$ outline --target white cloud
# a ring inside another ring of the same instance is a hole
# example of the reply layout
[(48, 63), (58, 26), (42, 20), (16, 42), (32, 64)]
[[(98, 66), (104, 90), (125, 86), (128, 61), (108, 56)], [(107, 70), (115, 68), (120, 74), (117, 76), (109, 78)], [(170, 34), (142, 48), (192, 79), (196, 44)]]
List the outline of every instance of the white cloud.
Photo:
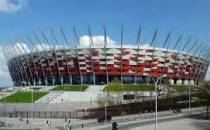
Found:
[(50, 46), (46, 44), (42, 43), (43, 44), (38, 44), (36, 45), (36, 49), (39, 51), (50, 50)]
[[(138, 46), (136, 45), (129, 44), (125, 44), (124, 43), (123, 48), (138, 48)], [(140, 45), (139, 48), (143, 49), (146, 48), (150, 48), (152, 47), (148, 44), (142, 44), (144, 45)], [(116, 47), (121, 47), (119, 45)]]
[(0, 45), (0, 87), (7, 86), (12, 84), (8, 69), (6, 64), (6, 60), (4, 56), (2, 51), (2, 47)]
[(8, 76), (9, 74), (8, 69), (4, 68), (0, 68), (0, 77), (4, 76)]
[[(102, 35), (95, 35), (97, 36), (92, 36), (93, 42), (93, 47), (103, 48), (104, 46), (104, 36)], [(79, 46), (80, 48), (89, 47), (90, 45), (90, 37), (86, 35), (85, 35), (81, 37), (80, 38), (80, 46)], [(112, 47), (119, 48), (121, 47), (120, 44), (116, 44), (118, 43), (112, 39), (111, 38), (107, 36), (107, 47)], [(125, 48), (137, 48), (137, 45), (130, 44), (124, 43), (123, 46)], [(143, 44), (145, 45), (140, 45), (140, 48), (150, 48), (152, 47), (148, 44)]]
[(5, 12), (10, 13), (19, 11), (25, 7), (26, 7), (27, 3), (27, 0), (0, 0), (0, 12)]
[(209, 65), (208, 70), (206, 74), (205, 80), (208, 80), (209, 82), (210, 78), (210, 67)]
[(30, 51), (27, 45), (24, 43), (17, 42), (16, 45), (16, 51), (22, 54), (27, 53), (31, 52)]
[(12, 45), (7, 46), (7, 52), (10, 56), (14, 56), (26, 53), (29, 53), (30, 51), (29, 46), (28, 48), (27, 44), (18, 42), (16, 43), (15, 44), (15, 45), (10, 46)]
[[(93, 42), (94, 47), (103, 47), (104, 45), (104, 36), (100, 35), (96, 35), (98, 36), (92, 36)], [(90, 43), (90, 37), (86, 35), (85, 35), (81, 37), (80, 40), (80, 47), (89, 47)], [(111, 38), (107, 36), (106, 38), (107, 40), (107, 45), (110, 46), (115, 46), (116, 45), (116, 41), (112, 40)]]
[[(3, 49), (2, 51), (3, 47), (1, 45), (0, 47), (0, 87), (2, 87), (12, 85), (11, 77), (10, 76), (6, 62), (7, 62), (7, 61), (3, 54)], [(22, 54), (26, 52), (28, 53), (29, 52), (29, 48), (28, 47), (25, 43), (21, 43), (17, 42), (15, 45), (11, 46), (7, 46), (8, 50), (7, 48), (7, 55), (14, 56), (20, 54)]]
[(45, 51), (43, 50), (48, 51), (53, 49), (57, 50), (58, 49), (69, 49), (69, 47), (63, 44), (61, 44), (53, 46), (53, 47), (48, 44), (43, 43), (39, 44), (36, 44), (36, 47), (33, 49), (36, 49), (32, 51), (38, 51), (36, 50), (41, 51)]

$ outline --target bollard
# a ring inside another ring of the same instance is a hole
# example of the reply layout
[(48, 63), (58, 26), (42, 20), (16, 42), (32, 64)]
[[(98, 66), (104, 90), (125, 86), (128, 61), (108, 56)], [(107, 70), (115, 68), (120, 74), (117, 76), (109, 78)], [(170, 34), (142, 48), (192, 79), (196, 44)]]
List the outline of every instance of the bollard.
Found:
[(12, 113), (8, 113), (10, 114), (10, 118), (12, 118)]
[(26, 114), (27, 122), (28, 120), (28, 111)]

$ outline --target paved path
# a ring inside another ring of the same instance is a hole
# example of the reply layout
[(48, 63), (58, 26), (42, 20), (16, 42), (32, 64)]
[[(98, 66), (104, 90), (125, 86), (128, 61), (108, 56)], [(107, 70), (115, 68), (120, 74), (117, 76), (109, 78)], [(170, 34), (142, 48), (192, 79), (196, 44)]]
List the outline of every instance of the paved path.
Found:
[(52, 91), (50, 92), (46, 95), (34, 102), (37, 103), (48, 103), (63, 93), (62, 91)]
[[(158, 125), (158, 129), (161, 130), (210, 130), (210, 121), (205, 120), (201, 120), (188, 118), (182, 118), (184, 119), (175, 120), (164, 122), (159, 123)], [(155, 126), (154, 124), (149, 124), (151, 125), (137, 126), (133, 128), (129, 128), (126, 130), (154, 130)]]
[[(114, 121), (118, 123), (119, 127), (120, 130), (126, 130), (130, 129), (131, 126), (137, 126), (141, 125), (142, 126), (149, 124), (151, 124), (155, 122), (155, 113), (144, 113), (146, 114), (137, 115), (133, 115), (122, 117), (114, 117), (112, 121)], [(163, 122), (172, 120), (176, 120), (184, 118), (189, 116), (190, 115), (197, 115), (205, 112), (204, 111), (202, 108), (193, 108), (189, 113), (188, 109), (184, 109), (182, 113), (178, 114), (171, 113), (173, 112), (171, 111), (166, 111), (158, 112), (158, 118), (159, 122)], [(87, 124), (85, 124), (83, 125), (88, 127), (85, 129), (96, 130), (106, 130), (110, 128), (111, 128), (111, 123), (107, 123), (105, 124), (101, 124), (96, 126), (92, 124), (93, 125)], [(79, 128), (76, 130), (84, 130), (80, 128)], [(182, 130), (181, 128), (180, 130)]]
[(61, 103), (47, 103), (49, 104), (43, 103), (33, 103), (35, 104), (29, 103), (9, 103), (3, 104), (5, 103), (0, 103), (0, 109), (1, 113), (3, 111), (33, 111), (31, 110), (38, 111), (62, 111), (60, 112), (65, 111), (70, 111), (79, 109), (83, 109), (89, 107), (91, 107), (91, 104), (88, 102), (63, 102)]
[[(51, 128), (52, 130), (56, 130), (61, 129), (59, 130), (64, 130), (64, 127), (69, 129), (69, 125), (68, 120), (66, 121), (63, 119), (29, 119), (29, 123), (27, 125), (26, 120), (27, 122), (26, 118), (21, 121), (17, 118), (0, 118), (0, 121), (3, 121), (7, 123), (12, 122), (13, 126), (7, 127), (8, 128), (22, 129), (30, 129), (31, 127), (36, 128), (38, 128), (42, 130), (46, 130)], [(154, 115), (149, 114), (133, 115), (121, 117), (121, 116), (113, 118), (113, 121), (117, 121), (119, 125), (119, 130), (140, 130), (139, 127), (139, 123), (143, 125), (140, 126), (142, 127), (150, 122), (150, 126), (148, 124), (148, 128), (152, 128), (152, 130), (154, 129), (154, 119)], [(71, 119), (71, 126), (73, 126), (73, 130), (106, 130), (111, 127), (111, 123), (103, 124), (98, 124), (96, 123), (96, 119), (87, 120)], [(187, 113), (187, 109), (183, 110), (183, 114), (174, 114), (169, 111), (159, 112), (159, 117), (160, 120), (164, 119), (163, 123), (167, 121), (174, 121), (172, 120), (168, 120), (172, 118), (181, 120), (183, 118), (184, 113)], [(194, 113), (198, 112), (197, 113), (201, 112), (202, 108), (195, 108), (190, 111)], [(194, 130), (204, 130), (202, 129), (191, 129)], [(186, 130), (184, 129), (174, 129), (176, 130)], [(205, 122), (204, 124), (200, 124), (200, 125), (205, 126)], [(149, 129), (142, 129), (145, 130), (151, 130)], [(82, 127), (82, 123), (84, 127), (83, 129)], [(174, 118), (174, 117), (178, 117), (179, 118)], [(161, 127), (161, 123), (159, 122), (160, 123), (160, 127)], [(48, 120), (48, 124), (46, 123)], [(159, 130), (163, 130), (165, 129), (161, 129)], [(30, 122), (34, 121), (33, 122), (33, 123)], [(172, 130), (174, 130), (173, 129), (169, 129)], [(199, 121), (198, 124), (199, 126)], [(146, 128), (147, 128), (147, 127), (143, 127)], [(204, 129), (207, 130), (209, 129)]]
[(98, 95), (100, 93), (98, 92), (85, 92), (87, 91), (83, 92), (70, 92), (66, 91), (64, 92), (49, 102), (50, 104), (55, 103), (70, 102), (82, 102), (95, 103)]

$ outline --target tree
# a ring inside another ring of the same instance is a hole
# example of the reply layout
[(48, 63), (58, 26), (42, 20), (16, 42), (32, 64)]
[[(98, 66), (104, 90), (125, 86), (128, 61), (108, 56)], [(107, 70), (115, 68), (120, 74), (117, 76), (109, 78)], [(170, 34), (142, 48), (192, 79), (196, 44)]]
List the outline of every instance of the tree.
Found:
[[(100, 93), (98, 94), (96, 102), (98, 106), (102, 107), (115, 105), (114, 98), (115, 97), (111, 96), (113, 95), (108, 92), (104, 93)], [(118, 100), (117, 98), (116, 100)]]
[(198, 88), (198, 97), (201, 101), (203, 106), (204, 104), (206, 106), (206, 110), (207, 114), (206, 113), (207, 120), (209, 116), (209, 111), (210, 97), (210, 82), (205, 81), (205, 82), (202, 83)]
[(104, 107), (107, 101), (107, 96), (103, 93), (99, 93), (101, 94), (98, 94), (97, 98), (97, 102), (96, 100), (98, 106), (103, 107)]

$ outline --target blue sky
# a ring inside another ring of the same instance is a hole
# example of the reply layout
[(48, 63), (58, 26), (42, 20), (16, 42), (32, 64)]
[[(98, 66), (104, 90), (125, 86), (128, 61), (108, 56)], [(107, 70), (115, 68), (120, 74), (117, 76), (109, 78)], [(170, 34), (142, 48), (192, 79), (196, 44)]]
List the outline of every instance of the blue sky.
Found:
[[(120, 41), (120, 26), (123, 25), (125, 30), (125, 42), (130, 43), (135, 43), (137, 33), (137, 29), (141, 24), (143, 28), (143, 41), (146, 42), (150, 41), (151, 37), (155, 28), (159, 27), (158, 41), (162, 41), (168, 31), (173, 31), (171, 44), (173, 44), (173, 40), (177, 38), (180, 33), (183, 33), (185, 39), (192, 35), (194, 40), (197, 39), (207, 44), (210, 42), (210, 0), (58, 0), (0, 0), (0, 42), (1, 46), (6, 44), (9, 41), (14, 40), (20, 36), (24, 36), (26, 32), (46, 30), (53, 26), (55, 30), (62, 26), (71, 39), (72, 26), (76, 26), (82, 35), (85, 35), (88, 26), (89, 24), (94, 35), (102, 35), (102, 25), (106, 24), (108, 36), (116, 41)], [(7, 76), (0, 74), (0, 86), (7, 84), (11, 84), (8, 74)], [(6, 67), (5, 62), (1, 61), (2, 69), (6, 71)]]

